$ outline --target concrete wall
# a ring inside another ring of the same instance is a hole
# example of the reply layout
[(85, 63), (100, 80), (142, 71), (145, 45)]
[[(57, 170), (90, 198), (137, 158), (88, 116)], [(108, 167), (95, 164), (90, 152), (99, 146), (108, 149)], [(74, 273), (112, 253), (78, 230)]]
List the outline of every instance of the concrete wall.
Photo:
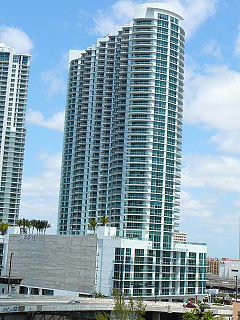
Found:
[(78, 236), (34, 235), (9, 235), (6, 270), (4, 271), (8, 274), (10, 254), (14, 253), (12, 261), (12, 268), (11, 275), (23, 277), (22, 285), (61, 289), (66, 290), (76, 291), (84, 293), (93, 293), (95, 290), (95, 274), (96, 262), (97, 240), (95, 236)]

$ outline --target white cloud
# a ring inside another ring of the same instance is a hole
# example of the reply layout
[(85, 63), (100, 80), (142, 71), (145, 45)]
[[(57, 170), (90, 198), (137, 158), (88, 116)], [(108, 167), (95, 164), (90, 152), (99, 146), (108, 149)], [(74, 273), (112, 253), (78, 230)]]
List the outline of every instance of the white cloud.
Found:
[(215, 130), (216, 132), (212, 137), (211, 141), (217, 144), (218, 149), (222, 151), (234, 153), (235, 152), (239, 153), (240, 149), (238, 146), (238, 142), (240, 131), (240, 102), (239, 98), (240, 78), (240, 72), (231, 69), (224, 65), (218, 65), (216, 66), (208, 66), (199, 73), (193, 70), (186, 73), (185, 102), (185, 122), (193, 124), (203, 124), (206, 128)]
[(231, 132), (219, 132), (211, 137), (211, 142), (215, 143), (217, 145), (217, 149), (222, 152), (235, 154), (240, 153), (240, 149), (239, 138), (240, 132), (237, 130), (235, 130)]
[(27, 115), (27, 122), (31, 124), (44, 127), (62, 132), (64, 128), (64, 111), (61, 111), (56, 113), (51, 117), (47, 119), (45, 119), (43, 114), (39, 111), (35, 111), (30, 109)]
[(182, 216), (199, 217), (203, 218), (207, 218), (212, 216), (212, 212), (208, 209), (206, 203), (202, 202), (198, 199), (193, 197), (189, 192), (183, 191), (182, 190), (181, 197), (181, 212)]
[[(109, 33), (113, 33), (117, 31), (121, 25), (128, 23), (133, 18), (134, 14), (135, 6), (140, 3), (145, 3), (145, 1), (122, 0), (118, 0), (110, 7), (105, 10), (99, 10), (94, 18), (94, 26), (93, 30), (96, 34), (101, 35), (105, 35)], [(163, 3), (167, 3), (175, 7), (178, 11), (184, 18), (184, 26), (187, 36), (190, 36), (195, 33), (197, 29), (203, 25), (211, 16), (213, 16), (216, 10), (216, 5), (217, 1), (213, 0), (209, 1), (210, 0), (164, 0)], [(160, 2), (158, 1), (149, 1), (152, 2)]]
[(203, 46), (203, 53), (205, 54), (213, 57), (219, 59), (221, 56), (222, 55), (220, 46), (218, 44), (215, 39), (211, 39), (210, 41)]
[(38, 174), (31, 176), (23, 176), (22, 197), (20, 211), (20, 216), (31, 219), (45, 219), (49, 220), (53, 228), (50, 229), (52, 234), (56, 229), (57, 218), (58, 202), (59, 189), (60, 183), (60, 176), (61, 152), (54, 154), (44, 153), (39, 155), (39, 159), (43, 160), (44, 171)]
[[(189, 241), (206, 242), (208, 243), (208, 251), (210, 255), (223, 256), (231, 254), (235, 256), (234, 248), (236, 247), (236, 243), (238, 230), (238, 226), (239, 208), (237, 208), (237, 203), (232, 207), (224, 205), (224, 197), (215, 194), (209, 193), (209, 189), (205, 188), (202, 193), (193, 193), (193, 190), (187, 191), (183, 190), (182, 194), (181, 217), (183, 218), (181, 221), (181, 229), (187, 232)], [(231, 251), (229, 251), (229, 245), (233, 246)]]
[(240, 102), (239, 98), (240, 78), (240, 73), (221, 65), (219, 66), (210, 66), (206, 68), (202, 74), (198, 73), (194, 73), (186, 82), (185, 99), (185, 120), (192, 123), (199, 123), (204, 124), (214, 129), (226, 131), (230, 131), (240, 128), (240, 124), (239, 120), (240, 116)]
[[(201, 72), (197, 71), (197, 66), (193, 64), (190, 68), (186, 67), (185, 96), (185, 119), (186, 123), (197, 124), (204, 125), (208, 129), (215, 131), (210, 139), (210, 142), (216, 144), (217, 150), (229, 154), (240, 154), (239, 138), (240, 134), (240, 102), (239, 98), (240, 78), (240, 72), (232, 69), (225, 65), (218, 65), (201, 67)], [(220, 56), (221, 52), (215, 40), (211, 40), (205, 48), (205, 52), (211, 54), (216, 57)], [(240, 24), (237, 37), (235, 43), (235, 53), (240, 56)]]
[(44, 152), (46, 153), (42, 153), (39, 155), (39, 159), (43, 161), (44, 166), (46, 169), (53, 170), (59, 172), (59, 171), (61, 167), (61, 161), (62, 153), (60, 152), (55, 154), (51, 154)]
[(41, 78), (43, 81), (45, 85), (45, 90), (50, 97), (54, 94), (61, 93), (65, 95), (66, 89), (67, 67), (68, 69), (68, 53), (64, 53), (62, 57), (60, 62), (55, 66), (41, 73)]
[(195, 155), (193, 156), (186, 156), (184, 162), (185, 162), (183, 172), (182, 178), (182, 182), (183, 188), (203, 188), (206, 190), (210, 190), (210, 188), (217, 190), (218, 192), (222, 192), (226, 193), (228, 192), (239, 193), (240, 187), (240, 159), (232, 157), (226, 156), (221, 156)]
[(58, 176), (56, 176), (56, 172), (52, 170), (47, 170), (38, 175), (30, 177), (25, 177), (23, 180), (23, 196), (39, 197), (40, 198), (44, 196), (55, 196), (57, 192), (59, 186), (56, 185), (56, 182), (60, 181)]
[(0, 25), (0, 43), (4, 43), (9, 46), (13, 47), (17, 52), (22, 53), (30, 53), (34, 46), (33, 42), (32, 41), (28, 35), (22, 30), (18, 28), (14, 27), (8, 27), (4, 25)]
[(99, 9), (94, 18), (94, 25), (95, 23), (93, 30), (96, 34), (105, 36), (107, 34), (111, 34), (116, 32), (120, 29), (121, 25), (128, 23), (132, 18), (134, 15), (135, 6), (135, 2), (130, 0), (118, 0), (110, 7), (104, 11)]
[(190, 187), (194, 188), (203, 187), (205, 183), (201, 176), (193, 176), (192, 172), (190, 172), (190, 168), (186, 166), (184, 166), (182, 170), (182, 183), (184, 187), (186, 187), (190, 188)]

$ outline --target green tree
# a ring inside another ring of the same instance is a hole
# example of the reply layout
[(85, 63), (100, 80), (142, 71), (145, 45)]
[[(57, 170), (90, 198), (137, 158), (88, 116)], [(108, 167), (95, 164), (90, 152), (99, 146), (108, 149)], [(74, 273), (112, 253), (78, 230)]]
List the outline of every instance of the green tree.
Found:
[(22, 225), (22, 219), (18, 219), (16, 222), (17, 226), (21, 227)]
[(37, 234), (41, 234), (40, 233), (42, 227), (41, 220), (36, 220), (35, 227), (37, 231)]
[(96, 320), (110, 320), (110, 314), (106, 312), (98, 312), (96, 316)]
[(1, 222), (0, 225), (0, 233), (1, 235), (5, 235), (8, 229), (9, 225), (8, 223)]
[(46, 220), (45, 219), (44, 227), (44, 231), (43, 232), (45, 236), (45, 234), (47, 229), (51, 227), (51, 224)]
[(51, 227), (51, 224), (47, 221), (49, 220), (39, 220), (33, 219), (29, 220), (24, 218), (20, 219), (19, 219), (16, 224), (19, 226), (22, 233), (27, 233), (27, 228), (28, 230), (29, 235), (32, 228), (32, 233), (33, 235), (35, 228), (38, 234), (45, 234), (47, 229)]
[(101, 217), (100, 220), (102, 226), (105, 226), (108, 222), (109, 221), (108, 217), (106, 217), (105, 215)]
[(26, 219), (25, 220), (25, 225), (27, 229), (28, 227), (28, 232), (30, 235), (31, 224), (30, 220)]
[(190, 312), (185, 313), (182, 318), (182, 320), (210, 320), (214, 319), (214, 316), (212, 311), (209, 311), (205, 312), (205, 304), (201, 302), (198, 303), (198, 308), (195, 309)]
[(17, 226), (21, 227), (20, 228), (20, 232), (23, 233), (27, 233), (27, 229), (29, 226), (30, 221), (28, 219), (22, 218), (23, 219), (18, 219), (17, 223), (16, 221)]
[(96, 229), (97, 223), (97, 221), (96, 220), (92, 218), (92, 219), (89, 220), (89, 228), (95, 231), (94, 232), (94, 234)]
[(27, 233), (26, 227), (27, 225), (27, 219), (23, 218), (22, 221), (22, 225), (23, 233)]
[(194, 311), (185, 313), (184, 314), (182, 318), (182, 320), (197, 320), (198, 318), (194, 313)]
[(221, 319), (219, 317), (215, 318), (213, 314), (214, 313), (210, 311), (206, 311), (208, 312), (205, 312), (201, 319), (204, 320)]
[(35, 227), (36, 229), (36, 224), (37, 220), (36, 219), (32, 219), (30, 220), (32, 231), (32, 235), (34, 232)]
[(145, 312), (145, 307), (142, 301), (143, 300), (133, 301), (132, 297), (128, 300), (125, 300), (121, 295), (119, 291), (118, 290), (114, 290), (113, 294), (115, 303), (114, 310), (109, 314), (105, 312), (99, 312), (96, 317), (96, 320), (144, 320), (145, 318), (146, 310)]
[(17, 225), (17, 227), (18, 225), (20, 229), (20, 233), (24, 232), (23, 231), (22, 229), (23, 223), (23, 219), (18, 219), (16, 223)]
[(94, 292), (93, 295), (94, 298), (104, 298), (105, 296), (105, 295), (99, 292), (98, 294), (98, 292)]

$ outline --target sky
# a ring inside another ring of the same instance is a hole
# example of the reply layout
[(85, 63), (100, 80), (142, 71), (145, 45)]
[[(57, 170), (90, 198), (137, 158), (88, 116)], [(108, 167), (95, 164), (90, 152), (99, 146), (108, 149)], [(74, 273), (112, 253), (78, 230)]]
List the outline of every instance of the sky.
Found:
[[(240, 0), (167, 0), (162, 2), (169, 3), (176, 7), (184, 18), (184, 27), (186, 31), (183, 148), (183, 161), (180, 230), (188, 233), (188, 241), (207, 242), (209, 256), (238, 258), (238, 242), (240, 207), (240, 23)], [(21, 1), (2, 1), (0, 15), (0, 41), (14, 47), (19, 51), (32, 53), (26, 123), (27, 132), (20, 216), (27, 218), (47, 219), (52, 223), (51, 233), (56, 232), (59, 185), (67, 79), (68, 53), (70, 49), (84, 49), (95, 43), (97, 38), (113, 32), (133, 18), (135, 5), (144, 1), (124, 0), (98, 0), (85, 1), (81, 0)]]

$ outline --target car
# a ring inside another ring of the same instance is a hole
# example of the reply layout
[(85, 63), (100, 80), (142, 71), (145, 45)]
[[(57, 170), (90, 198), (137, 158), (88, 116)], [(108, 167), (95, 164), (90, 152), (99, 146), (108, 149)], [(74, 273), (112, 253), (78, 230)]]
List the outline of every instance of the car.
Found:
[(192, 303), (188, 303), (183, 307), (188, 308), (197, 308), (196, 305), (195, 305)]
[(76, 300), (72, 300), (67, 303), (69, 304), (79, 304), (81, 302)]

